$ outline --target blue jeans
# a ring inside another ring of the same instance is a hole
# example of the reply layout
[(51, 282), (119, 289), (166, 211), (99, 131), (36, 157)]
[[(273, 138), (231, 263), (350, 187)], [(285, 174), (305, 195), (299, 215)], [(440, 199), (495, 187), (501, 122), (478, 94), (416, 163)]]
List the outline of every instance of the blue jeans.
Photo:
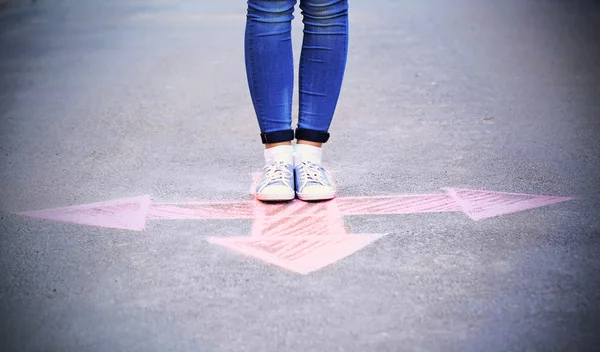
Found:
[(294, 86), (294, 67), (291, 32), (294, 7), (297, 0), (248, 0), (248, 6), (245, 35), (245, 60), (248, 83), (253, 104), (258, 120), (263, 143), (275, 143), (293, 140), (294, 138), (324, 143), (330, 138), (328, 132), (338, 100), (345, 70), (348, 47), (348, 0), (300, 0), (304, 26), (304, 32), (299, 70), (299, 106), (298, 125), (294, 135), (292, 127), (292, 101)]

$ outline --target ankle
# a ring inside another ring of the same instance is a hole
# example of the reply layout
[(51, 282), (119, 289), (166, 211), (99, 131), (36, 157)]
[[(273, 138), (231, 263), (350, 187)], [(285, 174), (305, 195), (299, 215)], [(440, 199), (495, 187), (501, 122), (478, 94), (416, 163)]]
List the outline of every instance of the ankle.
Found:
[(297, 145), (301, 144), (304, 145), (310, 145), (315, 147), (322, 148), (322, 144), (324, 143), (310, 141), (306, 140), (297, 139)]
[(265, 144), (265, 149), (269, 149), (280, 146), (290, 146), (292, 145), (291, 141), (284, 141), (286, 142), (281, 142), (275, 143)]

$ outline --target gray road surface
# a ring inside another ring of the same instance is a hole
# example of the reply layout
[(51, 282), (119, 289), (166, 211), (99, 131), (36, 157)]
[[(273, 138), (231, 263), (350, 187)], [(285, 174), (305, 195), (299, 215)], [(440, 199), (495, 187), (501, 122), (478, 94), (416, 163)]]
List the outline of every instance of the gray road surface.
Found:
[[(47, 0), (0, 13), (0, 350), (9, 351), (589, 351), (600, 350), (600, 176), (599, 32), (600, 8), (591, 1), (511, 0), (372, 0), (351, 2), (351, 45), (345, 83), (324, 156), (340, 187), (340, 197), (435, 193), (447, 187), (578, 197), (571, 201), (478, 221), (459, 213), (347, 216), (344, 224), (354, 233), (390, 233), (386, 237), (347, 258), (307, 276), (299, 275), (208, 243), (208, 236), (243, 236), (251, 231), (248, 219), (153, 221), (141, 233), (22, 217), (16, 212), (67, 206), (148, 194), (162, 202), (249, 200), (250, 175), (262, 166), (262, 149), (246, 83), (243, 57), (244, 1), (139, 0), (121, 1)], [(297, 20), (294, 29), (296, 51), (300, 47), (301, 23)]]

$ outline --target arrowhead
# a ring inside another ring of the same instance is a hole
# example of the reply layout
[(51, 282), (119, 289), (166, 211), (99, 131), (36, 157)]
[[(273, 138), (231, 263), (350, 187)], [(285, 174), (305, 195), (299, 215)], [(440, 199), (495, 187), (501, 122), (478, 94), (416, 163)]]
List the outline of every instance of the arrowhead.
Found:
[(209, 242), (223, 246), (240, 253), (259, 259), (263, 261), (303, 275), (313, 272), (338, 261), (360, 250), (384, 236), (380, 234), (371, 234), (367, 235), (319, 236), (264, 238), (251, 237), (209, 238)]
[(567, 201), (574, 199), (569, 197), (562, 197), (535, 195), (477, 190), (448, 188), (447, 191), (466, 214), (475, 221), (517, 212)]
[(91, 226), (131, 230), (142, 231), (145, 227), (146, 216), (151, 202), (150, 196), (142, 196), (131, 198), (121, 199), (89, 204), (58, 208), (24, 212), (18, 214), (30, 217), (50, 220), (60, 222), (72, 223)]

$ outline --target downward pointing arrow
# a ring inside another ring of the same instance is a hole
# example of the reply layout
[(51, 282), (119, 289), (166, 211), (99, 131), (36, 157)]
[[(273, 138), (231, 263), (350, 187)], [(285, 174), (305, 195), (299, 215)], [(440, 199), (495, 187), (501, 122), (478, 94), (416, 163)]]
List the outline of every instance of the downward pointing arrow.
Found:
[(256, 203), (257, 212), (250, 237), (209, 238), (209, 242), (221, 245), (230, 249), (262, 260), (300, 274), (308, 274), (340, 260), (362, 249), (385, 235), (381, 234), (371, 234), (365, 235), (347, 234), (336, 199), (323, 203), (308, 203), (295, 200), (289, 204), (270, 204)]

